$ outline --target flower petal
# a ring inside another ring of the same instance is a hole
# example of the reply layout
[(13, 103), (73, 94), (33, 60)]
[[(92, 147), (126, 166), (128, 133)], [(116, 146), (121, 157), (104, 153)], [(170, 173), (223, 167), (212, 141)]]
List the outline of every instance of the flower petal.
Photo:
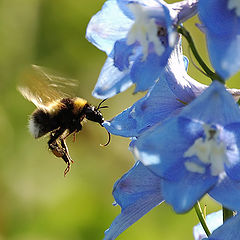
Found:
[(134, 44), (130, 45), (127, 45), (126, 40), (127, 39), (122, 39), (117, 41), (116, 40), (114, 47), (114, 65), (121, 71), (127, 70), (129, 67), (129, 59), (132, 54), (133, 56), (133, 49), (135, 46)]
[(134, 62), (130, 73), (131, 78), (136, 85), (135, 92), (148, 90), (157, 81), (159, 76), (161, 72), (165, 67), (167, 63), (168, 59), (169, 56), (172, 50), (170, 48), (166, 51), (165, 51), (163, 55), (159, 56), (155, 53), (153, 53), (149, 54), (146, 60), (142, 62), (142, 55), (137, 58)]
[(103, 67), (99, 76), (97, 84), (96, 84), (92, 94), (94, 97), (102, 99), (109, 98), (125, 90), (131, 86), (132, 82), (129, 75), (129, 71), (125, 71), (121, 72), (115, 67), (113, 63), (113, 59), (110, 57), (108, 57)]
[(105, 51), (108, 55), (112, 52), (114, 45), (115, 41), (126, 37), (128, 31), (133, 21), (125, 16), (122, 12), (117, 3), (117, 0), (107, 0), (100, 11), (92, 17), (87, 27), (86, 38), (97, 47), (101, 50)]
[(236, 15), (234, 11), (230, 11), (227, 6), (228, 1), (224, 0), (214, 0), (210, 1), (206, 0), (199, 0), (199, 15), (201, 20), (205, 26), (208, 49), (210, 57), (212, 64), (216, 71), (218, 73), (225, 79), (227, 79), (237, 72), (239, 71), (240, 65), (240, 17)]
[(117, 203), (121, 206), (122, 210), (120, 215), (114, 220), (110, 227), (105, 233), (105, 240), (112, 240), (114, 239), (125, 230), (139, 219), (153, 208), (163, 202), (164, 200), (161, 193), (161, 179), (150, 172), (141, 162), (137, 162), (129, 172), (122, 176), (115, 184), (113, 192), (114, 197)]
[[(186, 107), (184, 109), (181, 113), (181, 117), (182, 116), (192, 119), (196, 119), (200, 121), (209, 123), (213, 124), (226, 125), (234, 122), (238, 122), (240, 118), (240, 113), (239, 108), (235, 102), (232, 96), (228, 93), (223, 84), (216, 81), (213, 81), (209, 88), (207, 88), (201, 96), (193, 101), (193, 102)], [(195, 110), (198, 109), (198, 111)]]
[(117, 0), (117, 2), (119, 6), (119, 7), (126, 16), (131, 19), (134, 19), (134, 17), (132, 13), (128, 7), (128, 4), (131, 4), (132, 2), (140, 4), (145, 6), (152, 7), (159, 7), (160, 5), (159, 1), (157, 0), (133, 0), (135, 1), (131, 0)]
[(195, 139), (202, 135), (203, 131), (202, 125), (200, 123), (191, 121), (191, 120), (184, 118), (173, 118), (161, 125), (157, 125), (146, 131), (135, 141), (134, 146), (132, 151), (137, 159), (142, 161), (144, 165), (148, 167), (152, 171), (159, 176), (163, 177), (171, 181), (177, 181), (181, 179), (186, 173), (186, 169), (184, 163), (185, 161), (184, 154), (187, 150), (193, 143)]
[(202, 174), (192, 173), (186, 170), (185, 169), (186, 172), (183, 178), (178, 180), (179, 181), (172, 181), (164, 180), (163, 183), (163, 195), (167, 203), (171, 204), (173, 207), (175, 212), (180, 213), (186, 212), (187, 211), (191, 209), (195, 204), (217, 181), (217, 177), (213, 177), (209, 174)]
[(224, 206), (230, 209), (235, 210), (240, 210), (240, 183), (235, 181), (231, 179), (225, 174), (225, 175), (220, 176), (219, 182), (217, 184), (210, 192), (209, 190), (209, 195)]
[(224, 127), (224, 130), (222, 138), (223, 138), (228, 150), (227, 152), (228, 156), (228, 162), (225, 166), (225, 170), (228, 176), (232, 179), (238, 181), (240, 181), (240, 151), (239, 153), (240, 145), (240, 122), (236, 123), (233, 123), (228, 125)]

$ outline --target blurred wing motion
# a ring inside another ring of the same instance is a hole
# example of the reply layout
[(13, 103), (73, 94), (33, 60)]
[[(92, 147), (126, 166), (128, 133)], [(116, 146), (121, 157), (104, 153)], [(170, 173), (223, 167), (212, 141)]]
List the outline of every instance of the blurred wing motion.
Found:
[(18, 89), (23, 96), (28, 100), (34, 103), (37, 108), (43, 109), (47, 109), (48, 105), (57, 100), (64, 98), (72, 97), (76, 97), (79, 84), (77, 80), (72, 79), (68, 79), (55, 75), (45, 68), (36, 65), (32, 65), (30, 70), (23, 74)]

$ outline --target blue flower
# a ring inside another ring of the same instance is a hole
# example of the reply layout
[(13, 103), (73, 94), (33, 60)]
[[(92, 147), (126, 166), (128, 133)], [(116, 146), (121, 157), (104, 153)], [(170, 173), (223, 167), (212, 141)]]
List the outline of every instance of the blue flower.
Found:
[[(164, 121), (168, 118), (177, 114), (188, 104), (203, 92), (207, 87), (207, 86), (198, 82), (190, 77), (186, 72), (188, 64), (188, 61), (186, 57), (182, 55), (181, 45), (177, 44), (168, 61), (168, 63), (158, 80), (150, 89), (146, 95), (135, 103), (130, 107), (109, 121), (105, 121), (103, 125), (110, 133), (126, 137), (135, 137), (140, 135), (146, 130), (154, 125)], [(238, 101), (240, 93), (239, 89), (227, 89), (234, 97), (236, 101)]]
[[(206, 222), (209, 230), (212, 232), (223, 224), (223, 213), (221, 209), (220, 211), (212, 213), (206, 216)], [(207, 236), (205, 232), (202, 227), (201, 223), (197, 224), (199, 225), (194, 226), (193, 231), (194, 239), (197, 240), (201, 240), (205, 238), (207, 238)]]
[[(208, 89), (191, 103), (183, 109), (179, 115), (170, 119), (161, 125), (161, 123), (144, 132), (132, 145), (132, 150), (136, 158), (141, 161), (154, 173), (163, 178), (162, 190), (165, 200), (173, 206), (175, 211), (179, 213), (187, 211), (207, 192), (214, 198), (225, 206), (231, 209), (240, 209), (240, 191), (235, 190), (240, 188), (239, 184), (240, 180), (240, 111), (233, 98), (221, 83), (214, 81)], [(234, 198), (231, 197), (234, 193)]]
[(87, 39), (99, 48), (107, 53), (108, 57), (104, 65), (92, 95), (98, 98), (107, 98), (125, 90), (134, 83), (136, 84), (135, 92), (149, 89), (155, 82), (164, 68), (173, 49), (178, 40), (178, 36), (176, 30), (176, 25), (190, 17), (196, 13), (196, 9), (197, 1), (185, 1), (175, 4), (167, 4), (162, 1), (154, 0), (138, 0), (134, 1), (122, 0), (107, 0), (103, 6), (102, 10), (93, 16), (88, 26), (86, 35)]
[(208, 48), (208, 50), (212, 64), (217, 73), (221, 75), (225, 79), (227, 79), (237, 72), (240, 68), (240, 9), (239, 0), (199, 0), (199, 15), (205, 29)]
[(114, 186), (113, 193), (116, 203), (122, 208), (121, 213), (113, 222), (110, 227), (105, 233), (105, 240), (112, 240), (114, 239), (125, 230), (153, 208), (158, 205), (164, 201), (161, 190), (161, 178), (157, 177), (146, 168), (142, 163), (138, 161), (133, 167), (116, 182)]
[(110, 133), (127, 137), (139, 136), (142, 132), (156, 124), (163, 121), (169, 117), (173, 116), (180, 112), (184, 106), (185, 106), (202, 93), (207, 86), (199, 83), (193, 79), (187, 74), (186, 69), (187, 68), (186, 59), (182, 54), (181, 47), (179, 43), (173, 51), (166, 67), (160, 76), (159, 80), (156, 83), (149, 91), (146, 96), (139, 100), (130, 107), (108, 122), (104, 122), (104, 126)]

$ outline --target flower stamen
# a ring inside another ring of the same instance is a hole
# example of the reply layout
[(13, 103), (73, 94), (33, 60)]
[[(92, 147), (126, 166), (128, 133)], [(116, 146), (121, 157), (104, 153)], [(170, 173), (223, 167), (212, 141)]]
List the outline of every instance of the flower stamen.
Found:
[(185, 166), (188, 171), (201, 173), (201, 174), (205, 173), (205, 165), (210, 165), (210, 169), (212, 176), (216, 176), (223, 172), (224, 170), (224, 164), (227, 163), (226, 148), (225, 144), (224, 143), (219, 141), (219, 130), (210, 126), (206, 124), (203, 126), (205, 134), (205, 137), (201, 137), (195, 140), (194, 144), (184, 153), (184, 157), (191, 157), (196, 156), (200, 162), (201, 163), (194, 162), (190, 160), (185, 162)]
[[(158, 27), (153, 18), (149, 18), (149, 16), (148, 12), (144, 7), (139, 4), (135, 3), (132, 3), (128, 5), (129, 9), (131, 10), (135, 17), (135, 21), (129, 31), (127, 35), (127, 44), (130, 45), (138, 41), (142, 47), (143, 56), (143, 60), (147, 59), (148, 53), (149, 44), (151, 41), (154, 45), (154, 48), (157, 55), (161, 56), (165, 49), (159, 38), (159, 34), (161, 34)], [(163, 33), (166, 34), (166, 31)]]

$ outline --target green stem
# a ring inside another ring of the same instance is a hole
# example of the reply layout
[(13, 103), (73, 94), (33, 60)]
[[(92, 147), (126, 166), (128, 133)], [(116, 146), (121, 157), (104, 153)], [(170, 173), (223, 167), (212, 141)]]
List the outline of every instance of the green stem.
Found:
[(179, 25), (177, 31), (185, 37), (191, 49), (194, 56), (202, 68), (205, 72), (207, 76), (213, 80), (216, 80), (224, 84), (225, 83), (223, 79), (216, 73), (210, 70), (210, 69), (205, 63), (199, 54), (196, 48), (193, 40), (190, 34), (183, 26)]
[(222, 207), (223, 211), (223, 222), (224, 222), (228, 219), (234, 216), (234, 211), (228, 209), (224, 207)]
[(207, 236), (210, 236), (211, 233), (207, 226), (206, 221), (199, 202), (197, 202), (194, 206), (196, 213), (201, 224)]

